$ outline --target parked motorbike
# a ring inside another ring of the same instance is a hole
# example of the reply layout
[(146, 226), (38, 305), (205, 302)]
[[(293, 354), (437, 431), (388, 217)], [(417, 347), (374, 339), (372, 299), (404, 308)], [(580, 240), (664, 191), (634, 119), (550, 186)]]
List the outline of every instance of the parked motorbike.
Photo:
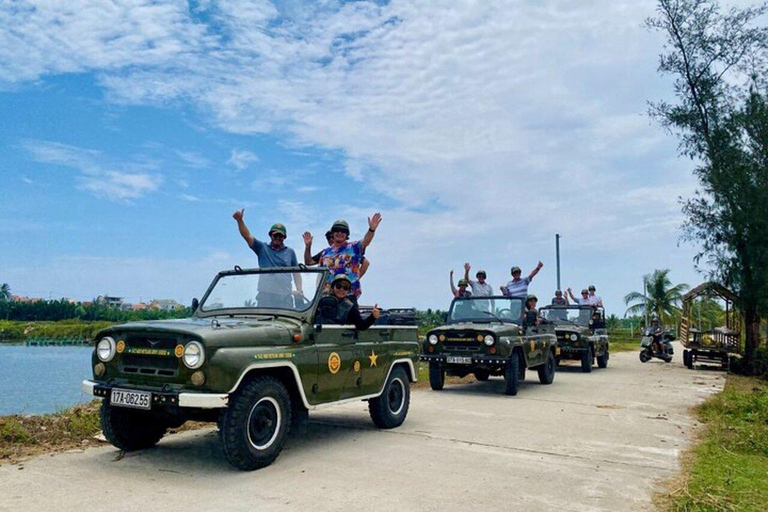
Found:
[[(668, 363), (672, 361), (674, 351), (672, 346), (672, 342), (675, 338), (673, 334), (669, 332), (660, 332), (649, 326), (644, 332), (641, 341), (641, 350), (639, 356), (641, 362), (644, 363), (655, 357), (660, 359)], [(654, 347), (654, 339), (656, 339), (658, 348)]]

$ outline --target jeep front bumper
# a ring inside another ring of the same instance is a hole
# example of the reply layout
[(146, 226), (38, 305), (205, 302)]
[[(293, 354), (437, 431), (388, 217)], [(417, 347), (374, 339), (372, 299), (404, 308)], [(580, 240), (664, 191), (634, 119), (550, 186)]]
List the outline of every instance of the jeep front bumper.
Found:
[[(146, 389), (134, 388), (139, 391), (148, 391), (152, 393), (152, 408), (170, 408), (175, 407), (209, 409), (228, 407), (229, 394), (177, 392), (159, 391), (151, 389)], [(109, 398), (112, 388), (127, 389), (133, 389), (128, 387), (113, 386), (88, 380), (82, 382), (82, 388), (83, 392), (97, 398)]]
[[(472, 365), (485, 364), (505, 365), (508, 359), (500, 356), (492, 356), (479, 354), (470, 356), (464, 354), (455, 356), (452, 354), (423, 354), (419, 356), (420, 361), (434, 361), (449, 364), (455, 364), (453, 363), (448, 363), (448, 357), (471, 357)], [(462, 363), (454, 363), (458, 365)]]

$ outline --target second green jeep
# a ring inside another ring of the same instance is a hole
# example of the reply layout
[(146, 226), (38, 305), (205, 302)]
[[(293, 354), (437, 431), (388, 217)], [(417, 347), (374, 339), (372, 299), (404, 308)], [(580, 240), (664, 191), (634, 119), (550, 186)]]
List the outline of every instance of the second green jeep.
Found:
[[(291, 425), (305, 419), (308, 410), (349, 400), (367, 400), (372, 421), (380, 428), (398, 427), (405, 419), (409, 408), (410, 384), (417, 379), (418, 342), (416, 325), (388, 325), (382, 321), (362, 332), (349, 325), (319, 325), (314, 319), (327, 269), (287, 268), (220, 271), (189, 319), (141, 322), (114, 326), (100, 332), (92, 359), (93, 379), (82, 382), (84, 390), (101, 400), (101, 425), (105, 436), (114, 446), (127, 451), (153, 447), (170, 428), (176, 428), (188, 420), (217, 422), (222, 451), (232, 465), (248, 471), (271, 464), (281, 451)], [(305, 295), (290, 289), (297, 276), (303, 279)], [(275, 294), (276, 289), (287, 289), (287, 294)]]
[(433, 390), (443, 389), (446, 374), (461, 377), (472, 374), (480, 381), (486, 381), (491, 376), (503, 376), (505, 380), (505, 392), (508, 396), (517, 394), (520, 381), (524, 380), (527, 369), (536, 369), (541, 384), (552, 384), (555, 374), (558, 345), (553, 326), (549, 324), (523, 326), (523, 298), (496, 297), (458, 298), (454, 299), (448, 312), (445, 325), (429, 331), (423, 344), (421, 359), (428, 362), (430, 384)]

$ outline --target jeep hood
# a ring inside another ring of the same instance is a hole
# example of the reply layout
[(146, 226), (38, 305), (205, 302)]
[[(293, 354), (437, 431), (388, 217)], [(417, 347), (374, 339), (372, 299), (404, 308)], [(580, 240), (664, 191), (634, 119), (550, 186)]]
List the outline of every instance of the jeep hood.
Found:
[(250, 345), (278, 345), (289, 344), (293, 333), (301, 329), (301, 323), (294, 319), (285, 317), (271, 318), (258, 317), (238, 318), (202, 318), (192, 317), (183, 319), (148, 321), (133, 322), (112, 326), (97, 333), (97, 338), (114, 333), (157, 333), (186, 335), (201, 339), (206, 347)]

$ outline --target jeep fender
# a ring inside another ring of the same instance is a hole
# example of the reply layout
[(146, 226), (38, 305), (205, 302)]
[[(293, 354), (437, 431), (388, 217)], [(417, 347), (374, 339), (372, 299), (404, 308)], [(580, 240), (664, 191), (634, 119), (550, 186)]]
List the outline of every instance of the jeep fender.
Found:
[(364, 395), (343, 400), (314, 405), (309, 402), (304, 391), (302, 380), (297, 368), (292, 362), (286, 361), (280, 361), (264, 363), (255, 363), (245, 368), (234, 385), (227, 393), (232, 394), (238, 389), (245, 378), (251, 375), (260, 374), (263, 370), (288, 368), (293, 376), (293, 382), (285, 384), (294, 384), (298, 393), (305, 408), (311, 410), (324, 406), (370, 399), (380, 396), (383, 392), (390, 375), (394, 367), (403, 365), (407, 366), (409, 375), (411, 382), (416, 382), (417, 378), (417, 374), (412, 360), (408, 358), (402, 358), (392, 361), (388, 370), (387, 375), (382, 384), (381, 388), (376, 394)]

